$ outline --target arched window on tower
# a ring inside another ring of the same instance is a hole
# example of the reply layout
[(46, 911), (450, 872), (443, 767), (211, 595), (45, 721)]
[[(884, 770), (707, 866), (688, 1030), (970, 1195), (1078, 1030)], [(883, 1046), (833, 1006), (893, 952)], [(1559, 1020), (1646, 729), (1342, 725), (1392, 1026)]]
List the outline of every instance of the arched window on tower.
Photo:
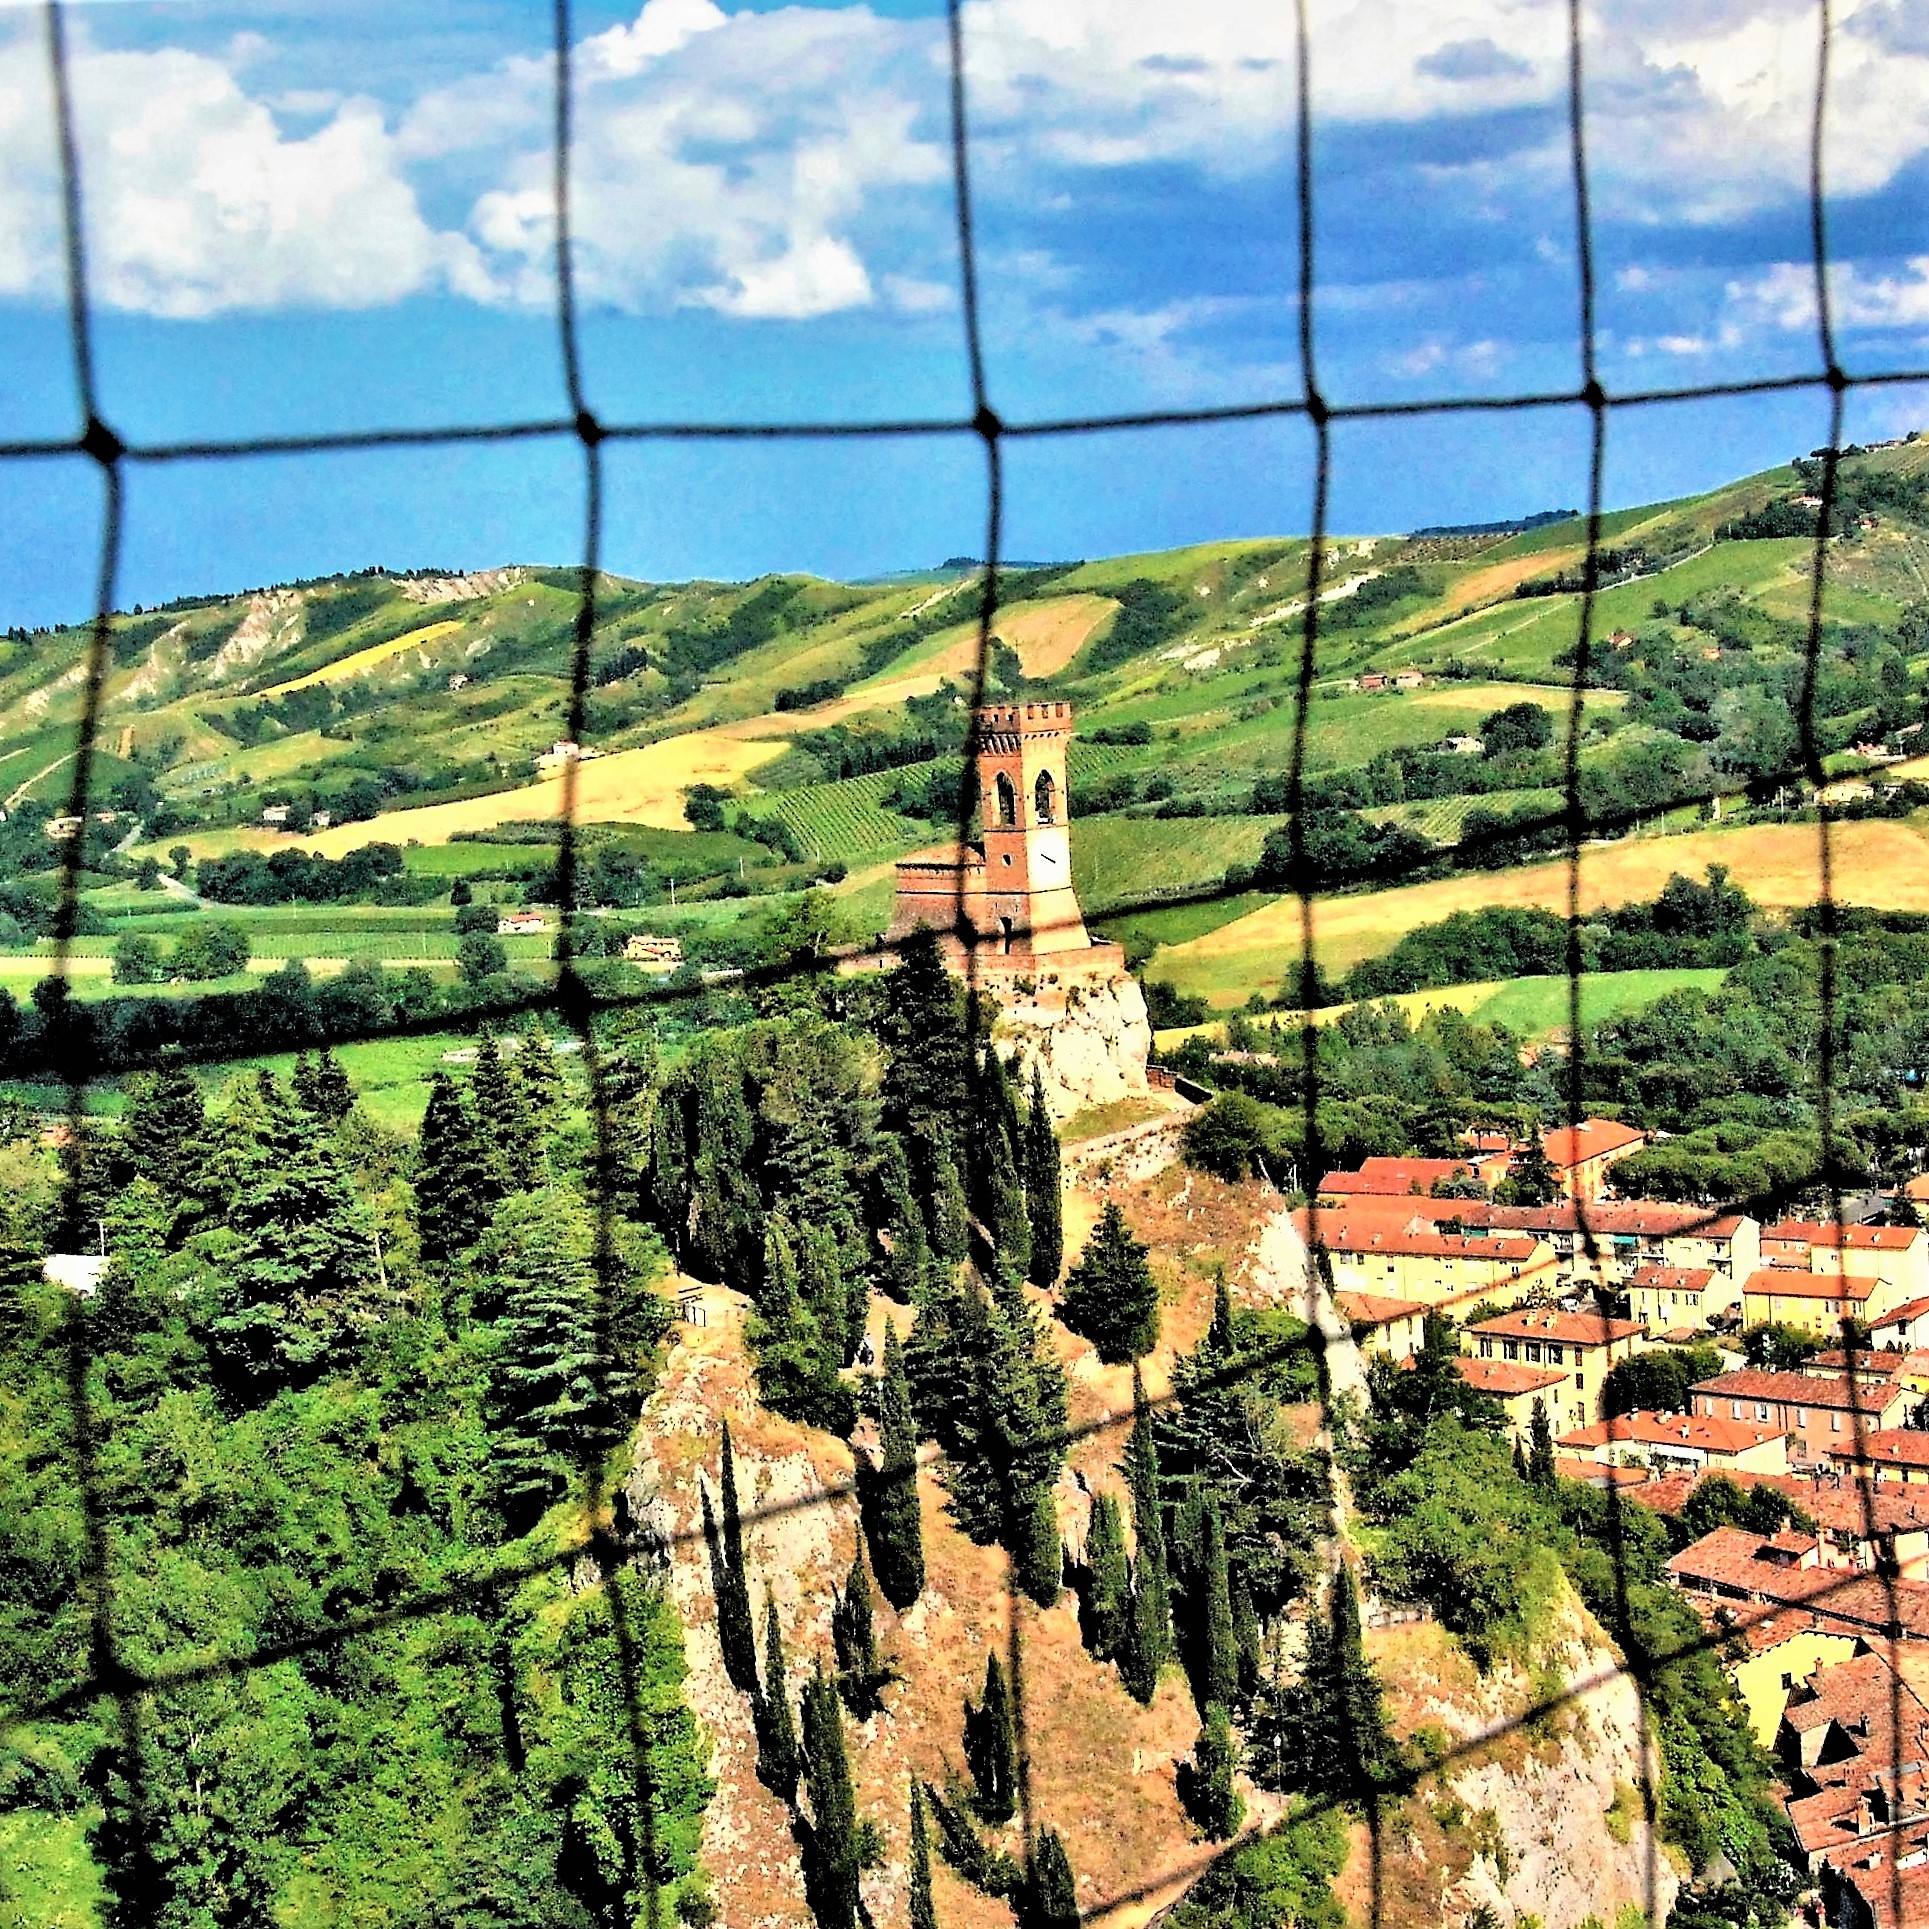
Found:
[(1040, 823), (1051, 823), (1056, 821), (1056, 785), (1050, 771), (1041, 771), (1036, 782), (1034, 796), (1036, 820)]
[(1010, 826), (1016, 823), (1016, 793), (1008, 776), (1000, 772), (995, 781), (996, 821), (1001, 826)]

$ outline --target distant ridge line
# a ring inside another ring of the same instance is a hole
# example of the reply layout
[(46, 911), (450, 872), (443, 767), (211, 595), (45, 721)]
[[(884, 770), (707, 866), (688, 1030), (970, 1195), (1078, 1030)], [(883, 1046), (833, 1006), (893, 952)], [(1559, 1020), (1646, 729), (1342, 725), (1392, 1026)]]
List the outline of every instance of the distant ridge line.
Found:
[(1539, 512), (1522, 518), (1453, 525), (1434, 525), (1414, 529), (1409, 532), (1411, 538), (1424, 538), (1519, 534), (1552, 524), (1579, 518), (1581, 511), (1575, 507)]

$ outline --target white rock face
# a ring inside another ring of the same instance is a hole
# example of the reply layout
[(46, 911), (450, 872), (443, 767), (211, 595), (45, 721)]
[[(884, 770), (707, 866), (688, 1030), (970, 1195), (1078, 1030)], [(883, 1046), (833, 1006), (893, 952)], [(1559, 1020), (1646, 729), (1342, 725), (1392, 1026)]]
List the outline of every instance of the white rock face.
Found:
[(997, 988), (1002, 1008), (994, 1036), (1014, 1053), (1013, 1068), (1022, 1089), (1028, 1089), (1034, 1064), (1041, 1070), (1046, 1096), (1055, 1117), (1064, 1119), (1085, 1106), (1107, 1103), (1148, 1089), (1146, 1070), (1152, 1048), (1152, 1033), (1141, 988), (1128, 974), (1061, 982), (1046, 971), (1035, 981)]

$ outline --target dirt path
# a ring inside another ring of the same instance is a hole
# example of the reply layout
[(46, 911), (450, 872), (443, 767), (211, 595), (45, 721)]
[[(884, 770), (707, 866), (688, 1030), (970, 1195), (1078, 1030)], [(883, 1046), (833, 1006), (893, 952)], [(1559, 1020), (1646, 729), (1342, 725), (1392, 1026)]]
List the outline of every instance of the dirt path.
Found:
[(35, 784), (73, 759), (76, 753), (70, 751), (60, 756), (25, 780), (10, 793), (6, 800), (6, 807), (10, 810), (18, 806)]

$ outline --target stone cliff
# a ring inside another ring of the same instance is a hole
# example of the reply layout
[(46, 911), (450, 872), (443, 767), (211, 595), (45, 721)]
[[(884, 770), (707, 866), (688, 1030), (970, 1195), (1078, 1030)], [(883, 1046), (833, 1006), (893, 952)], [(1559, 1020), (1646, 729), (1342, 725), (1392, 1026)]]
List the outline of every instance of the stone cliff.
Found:
[(997, 982), (992, 987), (1001, 1007), (993, 1036), (1014, 1058), (1022, 1089), (1028, 1086), (1034, 1063), (1042, 1073), (1047, 1097), (1056, 1117), (1064, 1118), (1086, 1106), (1105, 1104), (1146, 1090), (1152, 1033), (1142, 991), (1133, 977), (1121, 971), (1087, 977), (1042, 970), (1038, 977)]

